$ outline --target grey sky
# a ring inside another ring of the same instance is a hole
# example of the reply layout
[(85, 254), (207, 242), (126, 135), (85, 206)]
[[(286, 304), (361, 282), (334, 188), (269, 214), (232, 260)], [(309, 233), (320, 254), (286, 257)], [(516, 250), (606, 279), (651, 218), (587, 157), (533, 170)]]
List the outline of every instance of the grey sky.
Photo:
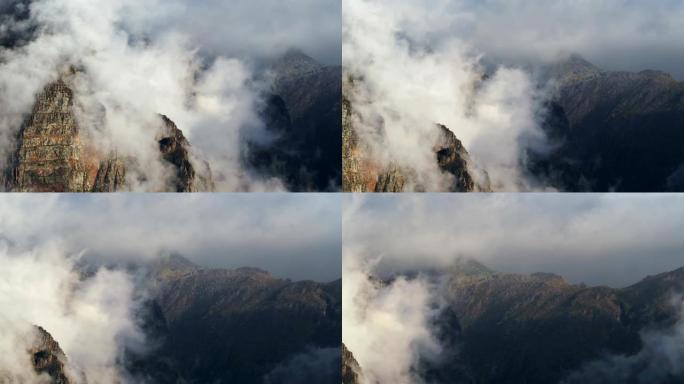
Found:
[(177, 29), (189, 34), (197, 47), (207, 54), (237, 55), (254, 59), (267, 59), (279, 55), (289, 48), (298, 48), (325, 64), (341, 64), (341, 0), (198, 0), (157, 0), (159, 3), (152, 15), (147, 12), (134, 12), (129, 19), (133, 27), (151, 33), (158, 30)]
[(59, 195), (8, 195), (0, 199), (0, 233), (7, 239), (23, 247), (30, 247), (40, 243), (57, 242), (72, 252), (86, 251), (90, 253), (103, 255), (112, 260), (144, 260), (153, 258), (161, 251), (176, 251), (201, 266), (234, 268), (246, 266), (262, 268), (279, 277), (328, 281), (341, 278), (341, 232), (339, 196), (331, 194), (254, 194), (201, 194), (197, 195), (121, 194), (103, 196)]
[(620, 287), (635, 283), (648, 275), (670, 271), (684, 266), (684, 238), (680, 235), (684, 224), (684, 197), (675, 195), (631, 195), (621, 194), (599, 195), (569, 194), (498, 194), (492, 195), (431, 194), (421, 195), (346, 197), (344, 201), (344, 254), (354, 252), (368, 259), (377, 258), (381, 260), (377, 269), (380, 273), (425, 268), (446, 267), (460, 256), (473, 258), (498, 271), (522, 273), (549, 272), (561, 275), (573, 282)]
[(637, 71), (645, 69), (656, 69), (671, 73), (680, 80), (684, 79), (684, 2), (677, 0), (483, 0), (398, 0), (392, 2), (397, 9), (401, 9), (401, 4), (418, 5), (426, 10), (421, 22), (416, 25), (405, 25), (410, 35), (434, 42), (456, 37), (460, 38), (480, 53), (484, 53), (486, 57), (511, 63), (530, 63), (535, 64), (552, 61), (562, 55), (577, 53), (607, 70), (622, 70)]

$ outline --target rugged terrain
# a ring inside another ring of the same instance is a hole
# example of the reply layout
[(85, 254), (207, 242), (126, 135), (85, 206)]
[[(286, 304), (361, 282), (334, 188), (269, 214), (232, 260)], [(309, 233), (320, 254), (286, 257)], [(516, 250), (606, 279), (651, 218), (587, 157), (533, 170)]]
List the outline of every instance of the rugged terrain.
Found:
[(262, 117), (268, 128), (276, 137), (276, 141), (268, 146), (252, 145), (248, 161), (263, 174), (281, 177), (291, 191), (336, 191), (340, 189), (341, 180), (341, 120), (341, 66), (324, 66), (300, 51), (292, 49), (274, 62), (269, 70), (274, 75), (274, 84), (271, 95), (267, 95)]
[[(192, 383), (260, 383), (268, 377), (270, 383), (278, 383), (305, 373), (289, 372), (307, 364), (306, 359), (315, 359), (315, 372), (306, 372), (305, 377), (315, 377), (317, 383), (339, 383), (341, 324), (341, 280), (325, 284), (307, 281), (295, 282), (276, 278), (261, 270), (246, 268), (234, 270), (214, 269), (203, 269), (178, 256), (170, 256), (153, 267), (153, 276), (156, 287), (151, 312), (157, 339), (164, 341), (153, 359), (166, 361), (186, 381)], [(149, 359), (140, 366), (154, 366)], [(297, 358), (298, 364), (287, 364)]]
[(684, 84), (663, 72), (647, 70), (636, 73), (604, 71), (576, 55), (551, 67), (549, 75), (555, 81), (558, 88), (557, 94), (550, 104), (549, 115), (545, 128), (556, 148), (550, 155), (536, 155), (536, 163), (532, 168), (533, 172), (559, 189), (570, 191), (614, 191), (637, 192), (684, 191), (684, 91)]
[[(560, 276), (542, 273), (524, 275), (496, 273), (473, 261), (461, 261), (448, 272), (431, 272), (441, 290), (440, 295), (447, 307), (433, 322), (433, 331), (445, 348), (442, 362), (422, 361), (417, 369), (428, 383), (557, 383), (588, 363), (608, 355), (634, 355), (644, 347), (641, 332), (668, 329), (678, 321), (678, 309), (672, 303), (672, 295), (684, 289), (684, 268), (655, 276), (651, 276), (627, 288), (590, 287), (569, 283)], [(681, 382), (684, 378), (673, 376), (669, 382)], [(638, 366), (633, 375), (640, 374)]]

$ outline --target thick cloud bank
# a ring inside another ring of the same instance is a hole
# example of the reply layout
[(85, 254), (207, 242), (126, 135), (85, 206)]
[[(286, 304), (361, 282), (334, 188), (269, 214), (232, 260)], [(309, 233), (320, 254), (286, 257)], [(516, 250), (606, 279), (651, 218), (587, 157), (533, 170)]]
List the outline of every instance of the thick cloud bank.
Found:
[(526, 149), (533, 147), (539, 150), (545, 147), (545, 137), (539, 127), (540, 95), (529, 76), (520, 69), (499, 67), (486, 78), (477, 48), (457, 33), (435, 39), (442, 25), (449, 24), (465, 15), (454, 11), (448, 2), (441, 2), (428, 6), (422, 1), (351, 0), (343, 2), (343, 64), (346, 76), (353, 79), (353, 84), (344, 90), (355, 114), (353, 124), (361, 139), (370, 146), (372, 155), (382, 164), (394, 163), (416, 172), (419, 184), (430, 190), (443, 191), (449, 183), (448, 177), (439, 171), (433, 150), (439, 132), (434, 124), (444, 124), (455, 133), (469, 152), (473, 161), (470, 171), (481, 185), (487, 184), (485, 171), (494, 190), (526, 190), (539, 188), (539, 183), (527, 175), (524, 169)]
[(192, 196), (160, 195), (125, 195), (91, 196), (69, 195), (61, 196), (9, 195), (0, 200), (0, 237), (22, 244), (35, 244), (58, 239), (71, 254), (85, 251), (87, 257), (110, 261), (149, 261), (159, 256), (160, 251), (178, 252), (190, 260), (205, 267), (236, 268), (247, 266), (261, 268), (283, 278), (329, 281), (340, 277), (340, 209), (338, 196), (325, 194), (290, 195), (276, 194), (216, 194)]
[[(115, 151), (120, 158), (134, 157), (139, 165), (130, 170), (127, 182), (135, 190), (164, 190), (170, 167), (160, 159), (156, 135), (162, 129), (158, 114), (165, 114), (178, 125), (193, 146), (195, 169), (203, 169), (204, 160), (210, 163), (218, 190), (271, 190), (283, 188), (279, 180), (262, 178), (247, 169), (243, 163), (246, 141), (267, 143), (273, 139), (267, 132), (258, 115), (261, 103), (260, 90), (265, 85), (255, 82), (253, 72), (244, 62), (230, 57), (216, 56), (206, 59), (199, 55), (199, 42), (181, 28), (175, 28), (163, 23), (174, 6), (158, 0), (90, 1), (34, 0), (30, 4), (29, 19), (12, 24), (12, 18), (3, 22), (3, 30), (21, 30), (27, 23), (36, 27), (27, 44), (0, 51), (0, 147), (3, 169), (15, 146), (15, 136), (32, 107), (36, 96), (47, 83), (61, 79), (66, 80), (75, 93), (75, 112), (83, 133), (99, 152), (106, 154)], [(152, 31), (142, 29), (139, 25), (154, 25), (165, 24), (165, 28)]]
[(361, 198), (346, 198), (344, 212), (351, 224), (344, 226), (344, 247), (357, 246), (361, 257), (381, 258), (376, 269), (379, 273), (388, 273), (449, 267), (460, 257), (475, 259), (500, 272), (521, 273), (549, 272), (563, 276), (571, 282), (622, 287), (635, 283), (644, 277), (684, 266), (684, 240), (678, 235), (684, 219), (684, 198), (677, 195), (657, 195), (501, 194), (497, 195), (432, 195), (422, 198), (415, 196), (369, 196)]

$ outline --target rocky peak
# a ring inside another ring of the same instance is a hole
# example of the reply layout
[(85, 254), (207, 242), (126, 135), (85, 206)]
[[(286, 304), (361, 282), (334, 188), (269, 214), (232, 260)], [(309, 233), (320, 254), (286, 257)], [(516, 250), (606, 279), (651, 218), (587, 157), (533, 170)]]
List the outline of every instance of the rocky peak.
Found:
[(30, 356), (32, 364), (37, 374), (45, 374), (49, 376), (52, 384), (70, 384), (71, 382), (67, 376), (65, 370), (64, 362), (66, 361), (66, 357), (59, 345), (46, 330), (41, 327), (35, 327), (35, 338), (33, 343), (27, 352)]
[(50, 84), (38, 95), (31, 114), (20, 131), (16, 155), (13, 160), (14, 166), (9, 179), (9, 189), (20, 192), (79, 192), (89, 190), (92, 186), (97, 167), (85, 161), (87, 149), (83, 145), (73, 108), (74, 96), (72, 91), (63, 79)]
[(452, 175), (455, 179), (449, 189), (452, 192), (470, 192), (475, 190), (476, 186), (468, 170), (469, 154), (455, 134), (444, 125), (438, 124), (437, 126), (440, 132), (440, 139), (433, 149), (436, 154), (438, 164), (441, 170)]
[[(70, 77), (75, 72), (73, 68), (58, 80), (47, 85), (42, 92), (38, 94), (32, 112), (25, 121), (18, 134), (16, 151), (11, 160), (10, 169), (6, 171), (6, 188), (11, 191), (20, 192), (114, 192), (128, 188), (126, 180), (127, 168), (136, 163), (136, 159), (122, 158), (115, 152), (104, 154), (97, 150), (84, 132), (80, 129), (74, 110), (74, 94), (68, 82)], [(157, 137), (161, 157), (176, 169), (174, 179), (169, 182), (177, 192), (189, 192), (214, 189), (208, 163), (199, 175), (190, 161), (189, 144), (182, 132), (167, 116), (160, 115), (162, 129)]]
[(298, 77), (316, 72), (322, 69), (324, 67), (314, 59), (297, 49), (292, 48), (275, 61), (272, 67), (272, 69), (279, 80), (290, 79), (294, 77)]
[(176, 192), (192, 192), (196, 191), (195, 180), (196, 182), (196, 173), (194, 167), (190, 161), (188, 148), (191, 146), (180, 129), (177, 128), (176, 124), (165, 115), (161, 115), (163, 131), (162, 137), (158, 138), (159, 148), (164, 160), (172, 164), (176, 168), (175, 183), (174, 181)]
[(466, 276), (480, 277), (489, 276), (493, 275), (495, 272), (483, 264), (471, 258), (460, 257), (456, 259), (456, 260), (449, 269), (450, 272), (455, 275)]
[(361, 369), (358, 363), (355, 359), (351, 351), (347, 349), (343, 342), (341, 347), (342, 351), (342, 359), (341, 368), (342, 384), (360, 384), (361, 382), (360, 377)]
[(581, 56), (576, 54), (571, 54), (568, 58), (553, 65), (551, 69), (551, 75), (561, 83), (565, 84), (577, 82), (597, 77), (602, 73), (600, 69), (585, 59)]

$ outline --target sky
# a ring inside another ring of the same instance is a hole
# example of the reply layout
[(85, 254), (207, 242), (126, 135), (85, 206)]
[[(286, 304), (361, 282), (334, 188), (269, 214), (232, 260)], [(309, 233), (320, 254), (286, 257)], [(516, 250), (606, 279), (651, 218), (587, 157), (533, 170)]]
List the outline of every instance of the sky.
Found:
[(0, 232), (7, 241), (26, 249), (37, 249), (41, 246), (57, 243), (63, 252), (74, 254), (81, 252), (99, 257), (108, 262), (146, 260), (152, 260), (163, 252), (177, 252), (200, 266), (224, 268), (254, 267), (263, 269), (278, 277), (302, 280), (330, 281), (341, 277), (341, 232), (339, 196), (330, 194), (208, 194), (186, 195), (142, 194), (116, 194), (103, 196), (57, 195), (7, 195), (0, 199)]
[(560, 55), (578, 53), (605, 70), (621, 70), (638, 71), (646, 69), (654, 69), (669, 72), (680, 80), (684, 80), (684, 71), (681, 64), (684, 60), (684, 2), (677, 0), (484, 0), (400, 0), (401, 4), (421, 4), (428, 12), (426, 21), (419, 27), (424, 37), (436, 41), (455, 35), (460, 36), (476, 50), (492, 58), (503, 59), (510, 63), (541, 63), (555, 60)]
[(571, 282), (622, 287), (636, 283), (647, 276), (670, 271), (684, 266), (684, 238), (680, 235), (684, 223), (684, 197), (676, 195), (580, 194), (498, 194), (494, 195), (430, 194), (419, 195), (344, 197), (344, 258), (357, 258), (372, 262), (374, 273), (383, 274), (415, 270), (447, 267), (460, 257), (472, 258), (499, 272), (516, 273), (546, 272), (561, 275)]

